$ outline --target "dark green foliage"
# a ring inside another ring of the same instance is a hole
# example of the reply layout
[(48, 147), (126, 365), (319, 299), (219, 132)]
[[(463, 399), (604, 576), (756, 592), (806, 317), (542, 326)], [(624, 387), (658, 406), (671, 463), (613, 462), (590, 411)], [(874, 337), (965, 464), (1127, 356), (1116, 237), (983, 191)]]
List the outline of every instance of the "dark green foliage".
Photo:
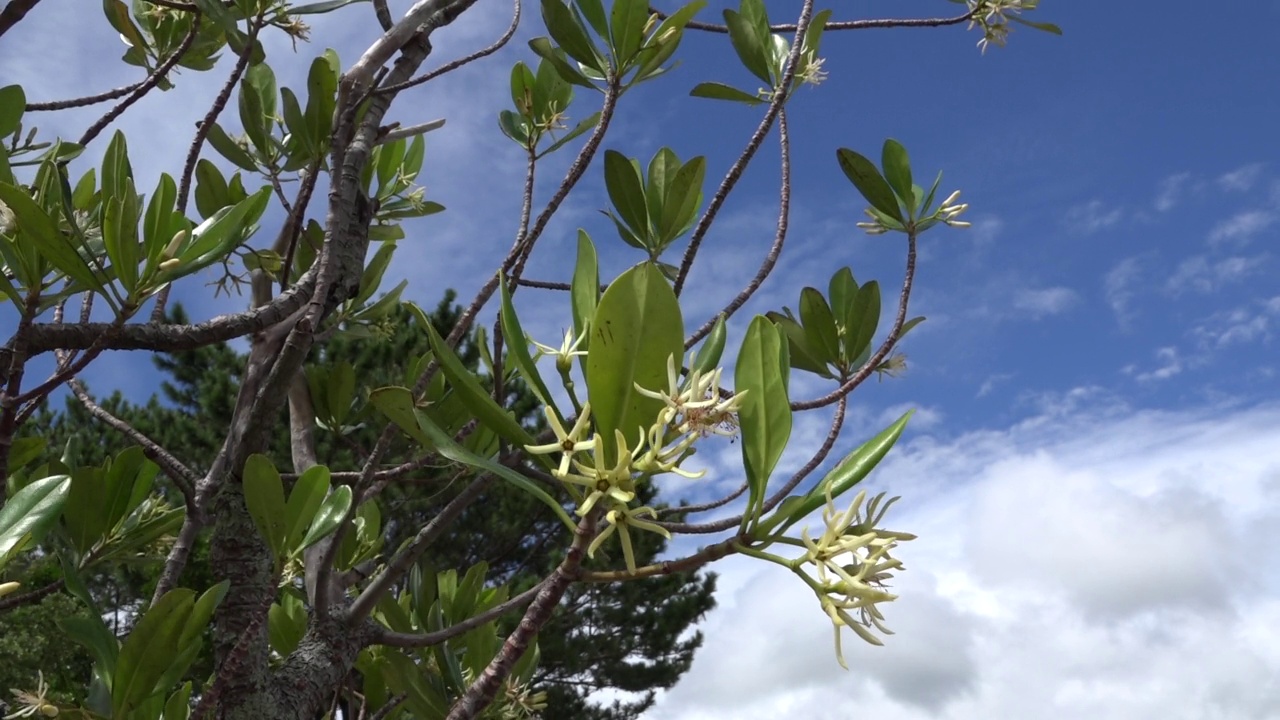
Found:
[[(653, 703), (655, 689), (671, 687), (688, 668), (702, 637), (690, 627), (713, 606), (714, 576), (681, 574), (638, 582), (574, 586), (540, 636), (541, 661), (536, 684), (550, 695), (545, 717), (569, 720), (623, 720), (636, 717)], [(245, 358), (224, 344), (186, 353), (155, 355), (154, 363), (164, 376), (159, 393), (140, 406), (116, 394), (102, 401), (104, 407), (165, 447), (199, 474), (217, 453), (229, 422)], [(466, 568), (484, 559), (495, 581), (509, 580), (517, 593), (548, 574), (561, 559), (566, 538), (561, 525), (536, 499), (495, 482), (485, 496), (469, 507), (447, 535), (427, 552), (424, 563), (437, 569)], [(429, 348), (426, 333), (400, 308), (389, 316), (390, 334), (359, 338), (338, 336), (325, 343), (319, 363), (349, 362), (354, 368), (360, 393), (382, 386), (403, 384), (406, 369)], [(388, 554), (411, 536), (466, 484), (454, 468), (427, 468), (389, 485), (380, 497)], [(51, 455), (60, 455), (68, 438), (76, 435), (76, 463), (98, 463), (122, 438), (96, 420), (72, 397), (61, 413), (44, 410), (23, 430), (48, 437)], [(157, 556), (126, 567), (109, 576), (92, 578), (92, 587), (104, 610), (149, 597), (162, 559)], [(374, 445), (381, 424), (371, 421), (343, 436), (317, 428), (318, 460), (336, 470), (360, 469), (366, 451)], [(507, 381), (505, 402), (530, 429), (540, 429), (543, 421), (537, 401), (517, 379)], [(18, 668), (50, 667), (24, 651), (8, 615), (0, 616), (0, 648), (17, 646), (4, 664)], [(199, 542), (181, 582), (188, 587), (208, 588), (207, 542)], [(49, 678), (54, 687), (77, 687), (71, 671), (87, 668), (87, 661), (55, 632), (46, 613), (40, 631), (47, 644), (63, 644), (83, 665), (68, 665), (67, 680)], [(461, 312), (450, 291), (430, 316), (438, 332), (447, 334)], [(291, 467), (286, 417), (282, 416), (268, 452), (282, 470)], [(666, 541), (650, 532), (633, 535), (638, 563), (648, 563), (664, 550)], [(601, 707), (590, 704), (594, 692), (608, 689), (634, 693), (631, 701)], [(389, 467), (411, 458), (414, 449), (407, 439), (399, 437), (384, 461)], [(458, 348), (459, 357), (471, 368), (479, 366), (479, 350), (468, 340)], [(639, 489), (640, 500), (649, 505), (657, 491), (649, 485)], [(173, 308), (169, 321), (188, 322), (181, 307)], [(181, 500), (167, 483), (161, 482), (173, 503)], [(208, 675), (209, 667), (193, 667), (191, 676)]]

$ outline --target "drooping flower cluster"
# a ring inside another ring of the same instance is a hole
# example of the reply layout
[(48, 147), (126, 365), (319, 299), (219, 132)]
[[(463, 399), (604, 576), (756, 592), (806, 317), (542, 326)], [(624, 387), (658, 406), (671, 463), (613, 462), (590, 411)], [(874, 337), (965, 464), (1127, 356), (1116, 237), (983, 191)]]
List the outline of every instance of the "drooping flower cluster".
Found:
[(899, 542), (914, 539), (914, 535), (876, 528), (896, 498), (884, 502), (884, 493), (877, 495), (863, 506), (867, 499), (866, 491), (858, 492), (847, 512), (837, 512), (829, 486), (827, 487), (827, 504), (823, 512), (824, 532), (817, 540), (810, 538), (807, 528), (802, 534), (802, 540), (808, 552), (803, 559), (816, 567), (815, 585), (822, 608), (833, 622), (837, 657), (841, 665), (847, 668), (842, 652), (840, 630), (848, 626), (862, 639), (873, 645), (884, 644), (871, 632), (872, 628), (886, 634), (893, 634), (883, 623), (884, 618), (877, 607), (879, 603), (894, 601), (897, 596), (885, 590), (894, 570), (902, 569), (902, 563), (889, 555)]
[(967, 30), (977, 26), (981, 27), (983, 34), (977, 45), (983, 55), (990, 45), (1004, 46), (1011, 28), (1009, 26), (1009, 17), (1019, 15), (1023, 10), (1035, 10), (1040, 0), (967, 0), (972, 13)]

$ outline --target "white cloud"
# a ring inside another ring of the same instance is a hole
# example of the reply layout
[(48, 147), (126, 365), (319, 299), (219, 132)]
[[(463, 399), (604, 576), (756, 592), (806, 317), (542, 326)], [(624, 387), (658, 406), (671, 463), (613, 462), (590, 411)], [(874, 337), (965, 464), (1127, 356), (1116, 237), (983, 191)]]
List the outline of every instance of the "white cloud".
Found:
[(1226, 191), (1242, 192), (1251, 189), (1260, 177), (1263, 167), (1262, 163), (1251, 163), (1219, 176), (1216, 181), (1220, 188)]
[(984, 397), (991, 393), (997, 385), (1004, 383), (1015, 376), (1011, 373), (997, 373), (991, 375), (984, 380), (980, 386), (975, 397), (979, 398)]
[(1219, 245), (1229, 242), (1243, 245), (1247, 243), (1256, 235), (1271, 226), (1277, 219), (1277, 214), (1269, 211), (1253, 210), (1239, 213), (1217, 224), (1211, 229), (1208, 239), (1212, 245)]
[(1271, 340), (1273, 319), (1280, 316), (1280, 295), (1254, 304), (1217, 312), (1200, 322), (1192, 329), (1191, 334), (1198, 339), (1201, 345), (1208, 348), (1218, 348), (1239, 344)]
[(1206, 256), (1195, 256), (1184, 260), (1166, 282), (1165, 287), (1166, 291), (1175, 295), (1189, 289), (1204, 293), (1210, 293), (1230, 283), (1237, 282), (1258, 271), (1268, 258), (1264, 255), (1248, 257), (1234, 256), (1211, 262)]
[(1013, 300), (1015, 308), (1028, 314), (1035, 319), (1050, 315), (1060, 314), (1066, 311), (1080, 299), (1075, 291), (1065, 287), (1053, 287), (1040, 289), (1026, 289), (1018, 291)]
[[(994, 718), (1137, 720), (1177, 717), (1271, 718), (1280, 702), (1280, 600), (1279, 567), (1270, 550), (1280, 538), (1280, 407), (1266, 406), (1242, 411), (1128, 412), (1118, 416), (1104, 399), (1101, 410), (1077, 405), (1070, 415), (1045, 415), (1002, 430), (972, 431), (945, 443), (921, 437), (896, 450), (870, 481), (903, 496), (885, 525), (921, 535), (900, 553), (908, 568), (894, 590), (902, 598), (884, 608), (888, 625), (898, 633), (877, 649), (845, 637), (851, 672), (840, 671), (833, 658), (831, 629), (811, 592), (782, 569), (737, 559), (722, 567), (721, 605), (702, 626), (707, 639), (689, 674), (648, 713), (647, 720), (769, 719), (790, 715), (834, 719), (855, 715), (892, 720)], [(1100, 399), (1084, 389), (1070, 397)]]
[(1154, 354), (1161, 365), (1153, 370), (1136, 374), (1134, 378), (1140, 382), (1148, 382), (1168, 379), (1181, 373), (1185, 367), (1176, 347), (1161, 347)]
[(1093, 200), (1086, 203), (1074, 206), (1065, 213), (1063, 220), (1064, 224), (1070, 231), (1084, 235), (1088, 235), (1112, 226), (1119, 222), (1123, 216), (1123, 211), (1120, 207), (1109, 208), (1100, 200)]
[(978, 247), (985, 247), (991, 245), (1003, 232), (1005, 225), (1004, 221), (997, 215), (984, 215), (973, 218), (971, 227), (968, 231), (969, 236)]
[(1104, 292), (1108, 303), (1112, 309), (1118, 324), (1123, 329), (1127, 329), (1134, 314), (1130, 306), (1135, 293), (1134, 290), (1142, 276), (1141, 259), (1135, 256), (1124, 259), (1112, 267), (1104, 277)]
[(1177, 204), (1182, 194), (1183, 189), (1190, 176), (1189, 172), (1181, 172), (1166, 177), (1160, 183), (1154, 206), (1157, 211), (1166, 212), (1174, 208)]

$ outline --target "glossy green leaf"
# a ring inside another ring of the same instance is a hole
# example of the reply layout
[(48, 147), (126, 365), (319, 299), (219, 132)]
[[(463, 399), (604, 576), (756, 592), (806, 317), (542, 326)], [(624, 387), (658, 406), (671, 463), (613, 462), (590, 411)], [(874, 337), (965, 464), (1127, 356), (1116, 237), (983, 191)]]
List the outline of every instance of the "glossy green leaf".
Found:
[(1061, 36), (1063, 32), (1060, 27), (1052, 23), (1035, 21), (1031, 21), (1013, 14), (1010, 14), (1005, 17), (1012, 22), (1056, 35)]
[(641, 44), (644, 34), (644, 27), (649, 16), (648, 0), (614, 0), (612, 7), (610, 21), (610, 33), (616, 66), (621, 69), (632, 61)]
[(192, 690), (192, 683), (187, 681), (169, 697), (165, 704), (163, 712), (163, 720), (188, 720), (190, 713), (190, 701)]
[(61, 511), (70, 489), (70, 477), (66, 475), (53, 475), (33, 482), (8, 498), (0, 509), (0, 570), (17, 553), (40, 542)]
[[(582, 335), (593, 322), (599, 299), (599, 276), (597, 252), (587, 232), (579, 228), (576, 261), (570, 289), (575, 336)], [(588, 350), (590, 345), (590, 334), (582, 340), (581, 349)]]
[(576, 0), (576, 5), (581, 10), (582, 15), (595, 31), (598, 34), (602, 37), (608, 37), (609, 33), (609, 29), (603, 4), (600, 0)]
[(323, 0), (320, 2), (311, 3), (300, 5), (290, 5), (287, 12), (292, 15), (318, 14), (331, 12), (346, 6), (357, 3), (367, 2), (370, 0)]
[(802, 290), (799, 311), (802, 324), (804, 329), (808, 347), (818, 355), (818, 359), (825, 364), (835, 363), (840, 357), (840, 345), (835, 319), (827, 301), (816, 288), (807, 287)]
[(260, 218), (270, 199), (271, 187), (266, 186), (230, 207), (224, 207), (192, 230), (189, 244), (180, 252), (180, 266), (171, 272), (171, 277), (189, 274), (224, 259), (242, 240), (248, 228)]
[(468, 451), (453, 440), (450, 434), (441, 429), (426, 413), (416, 410), (411, 393), (407, 388), (385, 387), (372, 391), (369, 401), (390, 420), (425, 447), (452, 461), (491, 473), (542, 502), (552, 509), (570, 531), (575, 528), (575, 524), (561, 505), (540, 487), (504, 465)]
[(112, 684), (112, 701), (113, 717), (126, 718), (143, 701), (155, 692), (157, 683), (169, 668), (193, 606), (195, 593), (191, 589), (179, 588), (165, 594), (138, 620), (121, 646)]
[(910, 207), (914, 204), (912, 187), (913, 183), (908, 154), (905, 148), (895, 140), (890, 138), (885, 141), (882, 152), (882, 166), (884, 170), (884, 176), (891, 188), (902, 203)]
[(291, 593), (285, 591), (282, 595), (279, 603), (273, 603), (268, 611), (268, 637), (271, 647), (284, 658), (295, 650), (305, 634), (307, 627), (307, 614), (302, 600)]
[(853, 363), (861, 362), (861, 358), (869, 353), (869, 349), (879, 323), (881, 308), (879, 287), (877, 281), (869, 281), (860, 288), (852, 305), (848, 308), (844, 325), (845, 329), (844, 341), (848, 362)]
[(307, 532), (297, 550), (302, 551), (334, 532), (341, 523), (349, 510), (353, 499), (351, 487), (347, 485), (339, 485), (328, 495), (315, 515)]
[(527, 385), (543, 405), (554, 407), (551, 394), (538, 371), (528, 347), (528, 340), (517, 316), (504, 275), (500, 281), (500, 321), (506, 343), (509, 349), (508, 356)]
[(829, 281), (828, 294), (831, 312), (841, 326), (844, 324), (847, 310), (856, 296), (858, 286), (850, 268), (846, 266), (837, 271)]
[(749, 325), (738, 356), (734, 379), (735, 390), (741, 398), (738, 414), (743, 461), (749, 487), (749, 496), (744, 518), (752, 520), (764, 501), (768, 481), (790, 437), (792, 426), (792, 418), (787, 387), (789, 374), (788, 346), (781, 332), (766, 316), (756, 316)]
[(746, 69), (772, 88), (773, 81), (770, 75), (768, 54), (770, 50), (767, 25), (761, 34), (757, 21), (761, 13), (752, 11), (747, 5), (755, 6), (760, 0), (743, 0), (740, 12), (729, 9), (724, 10), (725, 21), (733, 48)]
[(604, 168), (606, 188), (611, 201), (621, 218), (629, 227), (643, 241), (648, 239), (649, 226), (645, 192), (640, 170), (637, 163), (618, 152), (613, 150), (607, 150), (604, 159)]
[(582, 65), (599, 73), (604, 72), (599, 54), (586, 32), (565, 3), (561, 0), (542, 0), (542, 14), (545, 25), (552, 38), (568, 56)]
[(765, 100), (754, 94), (746, 92), (725, 84), (716, 82), (702, 82), (695, 86), (691, 92), (690, 96), (712, 99), (725, 100), (744, 103), (750, 105), (757, 105), (765, 103)]
[(19, 85), (9, 85), (0, 88), (0, 138), (4, 138), (14, 133), (20, 126), (26, 103), (26, 98), (23, 88)]
[(595, 85), (576, 68), (567, 61), (564, 52), (554, 47), (549, 39), (545, 37), (538, 37), (529, 41), (529, 47), (542, 58), (551, 63), (561, 78), (570, 83), (595, 90)]
[(898, 335), (898, 341), (903, 338), (915, 327), (927, 319), (923, 316), (920, 316), (910, 319), (903, 323), (903, 325)]
[(285, 510), (285, 552), (297, 552), (301, 542), (329, 491), (331, 473), (327, 466), (317, 465), (310, 468), (298, 477), (289, 495)]
[(277, 90), (274, 74), (268, 64), (253, 65), (247, 70), (241, 83), (238, 106), (243, 129), (252, 143), (262, 155), (269, 158), (275, 156), (275, 148), (271, 134), (271, 129), (275, 115), (275, 106)]
[(753, 534), (756, 539), (763, 539), (767, 536), (782, 533), (789, 527), (824, 505), (828, 487), (833, 498), (838, 498), (863, 480), (887, 454), (900, 437), (914, 410), (910, 410), (895, 422), (846, 456), (804, 496), (793, 496), (786, 499), (773, 514), (756, 528)]
[(207, 138), (216, 151), (226, 159), (242, 169), (252, 172), (257, 172), (257, 165), (250, 154), (239, 144), (232, 139), (218, 123), (214, 123), (209, 126)]
[(701, 200), (706, 165), (704, 157), (698, 156), (691, 159), (680, 168), (667, 186), (660, 217), (656, 223), (659, 240), (665, 245), (677, 238), (694, 220)]
[(162, 252), (171, 240), (175, 230), (174, 210), (176, 201), (176, 183), (170, 175), (162, 174), (148, 204), (143, 221), (143, 235), (145, 246), (145, 256), (151, 262), (157, 262)]
[(452, 388), (475, 418), (512, 444), (521, 445), (534, 444), (534, 439), (509, 411), (497, 404), (490, 393), (482, 386), (474, 373), (467, 368), (440, 336), (424, 312), (413, 303), (408, 306), (427, 333), (433, 351), (439, 361), (441, 370)]
[(674, 53), (681, 43), (684, 30), (690, 20), (708, 4), (703, 0), (695, 0), (681, 7), (667, 16), (650, 35), (647, 46), (642, 50), (635, 82), (653, 78), (665, 71), (662, 66)]
[(817, 352), (810, 347), (807, 337), (801, 324), (794, 319), (780, 313), (770, 312), (765, 315), (777, 325), (788, 341), (790, 367), (796, 369), (814, 373), (826, 378), (834, 378), (830, 371), (818, 357)]
[(25, 190), (8, 184), (0, 183), (0, 201), (6, 204), (14, 214), (19, 229), (30, 238), (38, 253), (53, 266), (85, 288), (101, 293), (104, 287), (73, 244), (72, 240), (59, 229), (55, 220), (46, 213)]
[(842, 148), (837, 150), (837, 158), (841, 169), (867, 201), (876, 209), (900, 222), (904, 221), (893, 190), (870, 160), (850, 149)]
[(611, 463), (616, 455), (614, 429), (621, 430), (629, 445), (654, 422), (663, 403), (636, 392), (635, 386), (659, 390), (667, 390), (667, 363), (673, 356), (678, 363), (683, 357), (683, 322), (679, 303), (670, 285), (655, 265), (646, 262), (628, 269), (608, 286), (596, 311), (586, 369), (588, 396), (596, 426), (604, 444), (606, 460)]
[(719, 364), (725, 346), (727, 333), (724, 314), (717, 316), (715, 323), (707, 337), (703, 342), (696, 355), (691, 370), (703, 373), (710, 372)]
[(246, 461), (242, 476), (243, 495), (249, 513), (264, 541), (278, 561), (283, 548), (286, 530), (286, 503), (280, 475), (269, 458), (261, 454), (252, 454)]

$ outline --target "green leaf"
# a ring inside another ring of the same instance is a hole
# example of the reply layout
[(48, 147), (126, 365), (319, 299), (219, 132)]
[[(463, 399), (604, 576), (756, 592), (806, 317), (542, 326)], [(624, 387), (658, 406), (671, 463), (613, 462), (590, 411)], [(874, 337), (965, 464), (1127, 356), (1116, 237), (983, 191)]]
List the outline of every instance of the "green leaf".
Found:
[(187, 681), (169, 697), (165, 704), (163, 712), (163, 720), (188, 720), (190, 712), (190, 700), (192, 689), (192, 683)]
[(848, 308), (844, 325), (845, 360), (849, 363), (860, 363), (862, 357), (869, 354), (869, 349), (879, 323), (881, 308), (879, 287), (877, 281), (869, 281), (859, 289), (852, 305)]
[(246, 134), (262, 156), (272, 158), (275, 154), (275, 145), (271, 136), (277, 93), (276, 81), (269, 65), (263, 63), (249, 67), (241, 84), (238, 107), (243, 128)]
[(277, 561), (281, 560), (286, 530), (286, 504), (280, 475), (269, 458), (261, 454), (252, 454), (246, 461), (242, 476), (243, 495), (248, 511), (264, 541), (268, 545)]
[[(562, 0), (542, 0), (542, 13), (545, 25), (552, 38), (568, 56), (582, 65), (599, 73), (603, 73), (603, 67), (598, 51), (574, 15)], [(566, 77), (566, 81), (574, 82)]]
[(865, 157), (849, 149), (843, 148), (837, 150), (837, 158), (841, 169), (863, 196), (873, 207), (900, 222), (904, 222), (897, 200), (892, 189), (872, 163)]
[(517, 445), (535, 444), (534, 439), (509, 411), (497, 404), (488, 391), (482, 386), (474, 373), (466, 367), (435, 329), (429, 318), (417, 305), (410, 303), (409, 308), (427, 332), (433, 350), (440, 364), (440, 368), (452, 388), (468, 409), (481, 422), (507, 441)]
[(792, 426), (792, 414), (787, 388), (789, 372), (788, 347), (779, 329), (766, 316), (755, 316), (749, 326), (737, 359), (734, 378), (735, 390), (741, 398), (738, 414), (742, 444), (742, 456), (750, 490), (744, 520), (754, 520), (764, 501), (768, 481), (790, 437)]
[(104, 287), (80, 254), (70, 238), (60, 231), (55, 221), (34, 200), (26, 191), (12, 185), (0, 183), (0, 201), (6, 204), (14, 214), (19, 229), (32, 240), (38, 253), (56, 268), (85, 288), (102, 294)]
[(792, 525), (824, 505), (828, 488), (833, 498), (838, 498), (863, 480), (878, 464), (898, 440), (914, 410), (910, 410), (891, 425), (845, 457), (820, 481), (805, 496), (789, 496), (775, 512), (753, 531), (753, 536), (759, 541), (770, 535), (779, 535)]
[[(332, 122), (336, 103), (337, 77), (327, 57), (314, 58), (309, 70), (307, 83), (308, 95), (305, 116), (310, 135), (322, 156), (327, 148), (325, 144), (331, 132)], [(298, 8), (292, 7), (289, 12), (296, 13)]]
[(646, 262), (627, 270), (610, 284), (600, 301), (591, 330), (591, 346), (587, 357), (586, 378), (589, 400), (598, 431), (604, 444), (606, 462), (612, 463), (616, 457), (615, 429), (621, 430), (629, 444), (652, 425), (663, 405), (662, 401), (643, 396), (634, 389), (636, 385), (653, 390), (667, 390), (667, 365), (670, 357), (679, 363), (683, 357), (683, 322), (679, 303), (670, 285), (655, 265)]
[(326, 13), (359, 2), (367, 2), (370, 0), (322, 0), (324, 1), (300, 5), (292, 5), (288, 7), (288, 14), (293, 15), (317, 14)]
[(157, 683), (171, 664), (194, 601), (194, 591), (184, 588), (179, 588), (164, 594), (137, 622), (121, 646), (112, 683), (112, 699), (113, 717), (126, 718), (137, 706), (155, 692)]
[(8, 498), (0, 510), (0, 570), (4, 567), (11, 558), (28, 547), (39, 543), (61, 511), (70, 489), (70, 477), (66, 475), (53, 475), (33, 482)]
[(582, 10), (582, 15), (601, 38), (609, 36), (609, 30), (604, 9), (601, 0), (576, 0), (577, 7)]
[[(579, 228), (576, 264), (572, 279), (570, 292), (575, 336), (582, 335), (593, 322), (599, 299), (599, 276), (597, 252), (588, 234)], [(590, 345), (590, 334), (582, 340), (581, 349), (588, 350)], [(583, 368), (585, 373), (585, 358)]]
[(538, 37), (529, 41), (529, 47), (542, 58), (550, 62), (561, 78), (570, 83), (595, 90), (597, 89), (594, 84), (566, 60), (564, 52), (554, 47), (549, 39), (545, 37)]
[(724, 349), (727, 335), (725, 321), (725, 314), (718, 315), (711, 331), (699, 349), (692, 366), (691, 371), (706, 373), (712, 371), (719, 363)]
[(763, 12), (762, 8), (757, 12), (752, 9), (760, 0), (743, 0), (740, 13), (730, 9), (724, 9), (724, 15), (732, 45), (744, 67), (771, 88), (774, 82), (770, 74), (768, 54), (770, 50), (768, 36), (767, 19), (763, 34), (759, 30), (759, 20)]
[(644, 27), (649, 16), (648, 0), (614, 0), (611, 13), (610, 32), (616, 67), (620, 69), (626, 67), (634, 58), (644, 36)]
[(297, 550), (302, 551), (334, 532), (341, 523), (349, 510), (353, 499), (351, 487), (347, 485), (339, 485), (324, 501), (314, 517), (309, 528)]
[(229, 136), (217, 122), (210, 124), (207, 138), (216, 151), (233, 164), (247, 171), (257, 172), (257, 164), (249, 153)]
[(824, 364), (836, 363), (840, 356), (840, 347), (836, 322), (827, 301), (816, 288), (807, 287), (802, 290), (800, 305), (800, 317), (804, 329), (808, 347), (821, 356), (817, 358)]
[(829, 289), (830, 307), (834, 317), (838, 320), (839, 324), (843, 326), (850, 307), (856, 297), (858, 286), (850, 269), (846, 266), (837, 271), (832, 277), (829, 283)]
[(1061, 28), (1055, 24), (1046, 22), (1031, 21), (1011, 14), (1006, 16), (1009, 21), (1039, 30), (1060, 36), (1064, 34)]
[(355, 370), (349, 362), (341, 361), (333, 366), (328, 376), (328, 381), (326, 389), (328, 407), (335, 423), (341, 426), (350, 414), (352, 402), (355, 395)]
[(775, 312), (770, 312), (765, 315), (777, 325), (788, 341), (790, 367), (814, 373), (825, 378), (834, 378), (832, 374), (823, 362), (818, 359), (816, 351), (809, 346), (807, 337), (802, 326), (794, 318)]
[(705, 175), (705, 157), (699, 156), (691, 159), (677, 171), (674, 178), (667, 187), (657, 228), (659, 240), (664, 246), (675, 239), (692, 224), (702, 197), (702, 188)]
[(892, 189), (902, 203), (909, 207), (914, 206), (914, 200), (912, 187), (913, 183), (908, 154), (905, 148), (895, 140), (890, 138), (885, 141), (882, 151), (882, 165), (884, 169), (885, 178)]
[(604, 169), (607, 192), (619, 215), (634, 233), (648, 246), (649, 234), (649, 226), (645, 192), (640, 170), (637, 163), (618, 152), (613, 150), (607, 150), (604, 159)]
[(224, 259), (242, 241), (248, 227), (257, 221), (265, 209), (270, 199), (271, 187), (265, 186), (258, 191), (230, 207), (219, 210), (192, 231), (192, 238), (179, 256), (181, 262), (178, 268), (169, 272), (171, 278), (189, 274)]
[(311, 525), (329, 490), (331, 473), (327, 466), (317, 465), (310, 468), (299, 476), (290, 493), (285, 510), (285, 552), (297, 552), (307, 530)]
[(21, 124), (21, 119), (25, 109), (26, 101), (25, 94), (21, 85), (10, 85), (0, 88), (0, 139), (15, 133)]
[(457, 443), (426, 414), (415, 408), (411, 392), (407, 388), (395, 387), (385, 387), (372, 391), (369, 401), (390, 420), (425, 447), (452, 461), (492, 473), (547, 505), (571, 531), (575, 528), (575, 524), (561, 505), (541, 488), (506, 466), (470, 452)]
[(310, 135), (310, 128), (301, 106), (296, 96), (290, 88), (281, 88), (282, 111), (286, 127), (290, 134), (292, 151), (289, 158), (290, 164), (308, 164), (317, 153), (316, 148), (318, 142), (323, 142), (325, 138), (316, 139)]
[(765, 103), (763, 99), (754, 94), (746, 92), (725, 84), (716, 82), (703, 82), (695, 86), (691, 92), (690, 96), (712, 99), (725, 100), (744, 103), (748, 105), (757, 105)]
[(145, 244), (145, 255), (150, 263), (158, 262), (160, 255), (171, 240), (175, 230), (174, 208), (176, 201), (176, 183), (170, 175), (162, 174), (148, 204), (143, 223), (143, 236)]
[(509, 351), (509, 357), (526, 383), (541, 403), (550, 407), (559, 415), (552, 401), (552, 396), (540, 375), (528, 349), (528, 341), (520, 323), (510, 296), (505, 277), (500, 277), (500, 321)]

